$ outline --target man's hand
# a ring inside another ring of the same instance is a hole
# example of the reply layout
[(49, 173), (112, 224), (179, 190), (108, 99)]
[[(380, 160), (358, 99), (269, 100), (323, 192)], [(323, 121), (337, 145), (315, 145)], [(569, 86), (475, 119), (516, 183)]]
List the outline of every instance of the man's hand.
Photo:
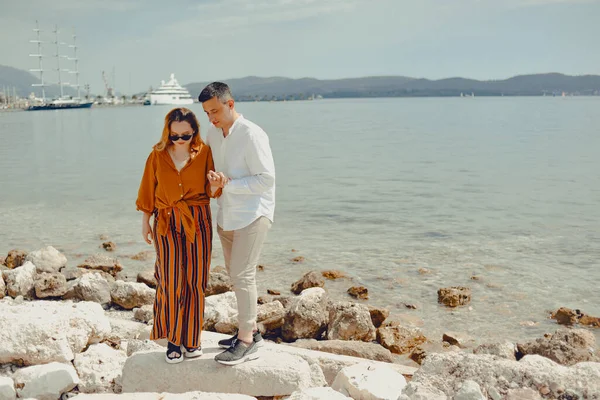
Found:
[(219, 188), (224, 188), (227, 183), (228, 183), (229, 179), (221, 172), (216, 172), (211, 170), (207, 175), (207, 177), (212, 187)]

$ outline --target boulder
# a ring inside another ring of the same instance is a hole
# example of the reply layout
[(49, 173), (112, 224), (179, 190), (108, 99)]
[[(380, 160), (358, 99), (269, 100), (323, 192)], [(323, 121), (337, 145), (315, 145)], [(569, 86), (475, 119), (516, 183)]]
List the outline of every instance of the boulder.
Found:
[(148, 340), (144, 340), (130, 339), (127, 343), (127, 355), (128, 357), (137, 352), (146, 351), (165, 351), (165, 349), (155, 341)]
[(81, 268), (95, 270), (100, 270), (108, 273), (114, 276), (119, 272), (123, 270), (123, 268), (119, 261), (115, 258), (108, 257), (107, 255), (96, 254), (89, 257), (76, 267)]
[(16, 268), (22, 265), (25, 261), (27, 254), (28, 253), (22, 250), (14, 249), (9, 251), (3, 263), (7, 268), (12, 269)]
[(519, 361), (514, 361), (485, 354), (477, 355), (463, 352), (432, 354), (426, 358), (421, 367), (414, 375), (404, 394), (410, 393), (412, 385), (420, 385), (433, 388), (448, 396), (454, 396), (462, 383), (468, 380), (475, 381), (490, 398), (503, 399), (510, 389), (525, 388), (536, 390), (546, 387), (550, 389), (546, 398), (559, 398), (560, 394), (567, 391), (572, 391), (580, 393), (580, 398), (594, 398), (591, 396), (600, 393), (600, 363), (582, 362), (571, 367), (562, 366), (547, 358), (537, 355), (528, 355)]
[(380, 365), (375, 366), (368, 363), (361, 363), (341, 369), (331, 387), (335, 390), (354, 399), (369, 400), (378, 400), (395, 399), (402, 391), (407, 383), (405, 378), (400, 374), (394, 370), (388, 367)]
[(437, 343), (439, 342), (429, 343), (431, 342), (426, 342), (421, 344), (414, 348), (410, 354), (409, 358), (421, 365), (428, 355), (435, 353), (442, 353), (447, 352), (458, 351), (462, 350), (457, 346), (451, 345), (446, 342)]
[(50, 363), (54, 361), (67, 363), (73, 360), (75, 354), (80, 352), (90, 344), (104, 340), (110, 333), (111, 329), (109, 321), (100, 305), (95, 303), (87, 302), (73, 303), (69, 301), (64, 302), (42, 301), (18, 303), (9, 298), (5, 298), (0, 303), (0, 344), (0, 364), (9, 363), (18, 363), (25, 366)]
[(222, 294), (210, 296), (205, 298), (204, 327), (205, 330), (214, 330), (217, 323), (225, 321), (237, 320), (237, 302), (234, 292), (227, 292)]
[(311, 388), (293, 392), (287, 400), (349, 400), (350, 398), (333, 389), (329, 387), (320, 387), (316, 388)]
[(17, 392), (19, 398), (34, 398), (38, 400), (54, 400), (59, 399), (61, 395), (73, 389), (79, 382), (79, 378), (76, 371), (71, 364), (66, 364), (55, 362), (46, 364), (31, 366), (18, 370), (13, 376)]
[(92, 301), (103, 305), (111, 303), (111, 285), (104, 276), (97, 272), (92, 273), (88, 273), (75, 280), (73, 286), (73, 290), (75, 298), (85, 301)]
[(122, 350), (116, 350), (103, 343), (91, 345), (84, 353), (76, 354), (74, 364), (80, 378), (79, 391), (83, 393), (121, 393), (121, 380), (122, 370), (128, 355)]
[(330, 340), (318, 341), (314, 339), (300, 339), (293, 343), (289, 344), (290, 346), (336, 354), (357, 357), (372, 360), (391, 363), (394, 362), (391, 351), (376, 343), (371, 343), (340, 340)]
[(455, 307), (465, 305), (471, 302), (471, 289), (466, 287), (450, 287), (448, 288), (440, 288), (438, 291), (438, 302), (446, 306), (451, 307)]
[(148, 286), (152, 288), (156, 288), (157, 286), (157, 282), (154, 269), (150, 270), (148, 270), (138, 273), (137, 278), (137, 282), (146, 284)]
[(153, 305), (145, 305), (137, 309), (136, 307), (134, 310), (134, 318), (139, 321), (146, 323), (147, 323), (153, 319), (154, 317), (153, 309)]
[(561, 329), (552, 334), (547, 334), (533, 341), (521, 344), (517, 344), (518, 356), (536, 354), (546, 357), (562, 365), (573, 365), (580, 362), (589, 361), (600, 362), (594, 334), (584, 329)]
[(309, 271), (301, 278), (297, 281), (291, 285), (291, 289), (294, 294), (299, 294), (306, 289), (316, 287), (324, 287), (325, 283), (324, 279), (315, 271)]
[(293, 341), (299, 339), (305, 339), (320, 338), (326, 329), (329, 321), (328, 304), (328, 297), (324, 289), (318, 287), (305, 289), (298, 297), (293, 299), (287, 310), (285, 318), (285, 322), (282, 328), (282, 336), (285, 341)]
[(369, 296), (368, 290), (366, 287), (362, 286), (353, 286), (347, 290), (347, 293), (351, 296), (355, 298), (366, 300), (368, 300)]
[(390, 312), (388, 309), (384, 308), (380, 308), (372, 306), (369, 305), (368, 307), (371, 317), (372, 322), (375, 327), (375, 328), (379, 328), (383, 323), (389, 316)]
[(67, 293), (67, 282), (65, 277), (59, 272), (50, 273), (44, 272), (42, 273), (38, 273), (34, 278), (34, 282), (35, 294), (37, 298), (41, 299), (49, 297), (60, 297)]
[(426, 342), (426, 338), (418, 328), (408, 328), (397, 325), (395, 326), (388, 326), (377, 328), (377, 341), (383, 346), (388, 349), (393, 353), (400, 354), (404, 354), (409, 353), (419, 345)]
[(30, 262), (25, 262), (24, 264), (11, 270), (2, 271), (3, 276), (6, 286), (7, 294), (12, 297), (22, 296), (31, 300), (34, 296), (35, 290), (34, 278), (36, 273), (36, 266)]
[(473, 347), (475, 343), (475, 340), (467, 334), (460, 332), (456, 332), (448, 331), (443, 334), (442, 339), (443, 341), (448, 343), (451, 345), (457, 346), (461, 348)]
[(3, 299), (6, 295), (6, 286), (2, 273), (0, 273), (0, 299)]
[(132, 282), (116, 281), (111, 288), (111, 298), (112, 302), (126, 309), (131, 309), (145, 305), (154, 303), (155, 295), (156, 291), (144, 284), (136, 282)]
[(327, 279), (334, 280), (338, 279), (345, 278), (347, 277), (345, 273), (337, 270), (325, 270), (327, 271), (322, 271), (321, 275)]
[(473, 351), (474, 354), (488, 354), (507, 359), (512, 360), (516, 360), (516, 353), (517, 349), (515, 344), (508, 341), (497, 343), (483, 344), (476, 347)]
[(230, 277), (225, 273), (211, 272), (209, 277), (209, 281), (205, 292), (205, 296), (210, 296), (227, 292), (232, 291), (233, 287), (231, 283)]
[(13, 379), (8, 377), (0, 376), (0, 399), (11, 400), (16, 400), (16, 393)]
[(59, 272), (62, 268), (66, 266), (67, 258), (55, 248), (51, 246), (46, 247), (32, 252), (26, 256), (25, 261), (30, 261), (35, 265), (38, 273), (54, 273)]
[(348, 340), (370, 342), (375, 340), (376, 336), (376, 330), (372, 322), (371, 315), (367, 306), (350, 302), (339, 302), (333, 304), (329, 310), (329, 319), (327, 335), (327, 339), (332, 340)]
[(180, 393), (195, 390), (225, 393), (232, 392), (253, 396), (287, 396), (296, 391), (326, 385), (322, 373), (315, 375), (308, 363), (302, 358), (284, 352), (263, 349), (258, 360), (240, 364), (234, 367), (221, 366), (213, 361), (214, 353), (206, 354), (198, 358), (178, 364), (175, 369), (164, 361), (165, 351), (149, 351), (133, 353), (127, 360), (123, 369), (123, 392), (128, 393), (142, 391)]

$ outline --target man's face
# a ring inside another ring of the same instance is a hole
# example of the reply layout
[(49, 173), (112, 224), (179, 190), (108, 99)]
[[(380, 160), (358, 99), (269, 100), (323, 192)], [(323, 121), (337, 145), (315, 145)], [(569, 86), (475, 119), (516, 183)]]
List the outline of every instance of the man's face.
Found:
[(203, 108), (208, 117), (209, 121), (217, 128), (222, 128), (229, 127), (233, 122), (233, 109), (234, 101), (229, 99), (226, 103), (222, 103), (217, 97), (214, 97), (202, 103)]

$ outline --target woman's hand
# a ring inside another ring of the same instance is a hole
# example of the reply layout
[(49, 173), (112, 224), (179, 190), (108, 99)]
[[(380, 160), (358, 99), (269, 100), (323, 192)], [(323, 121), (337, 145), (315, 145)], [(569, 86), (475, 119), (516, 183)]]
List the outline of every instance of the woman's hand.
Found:
[(228, 183), (229, 179), (221, 172), (209, 171), (210, 172), (206, 175), (210, 182), (212, 188), (223, 188)]
[(152, 240), (153, 234), (152, 229), (149, 222), (150, 216), (150, 214), (144, 213), (142, 224), (142, 235), (145, 242), (149, 244), (152, 244)]

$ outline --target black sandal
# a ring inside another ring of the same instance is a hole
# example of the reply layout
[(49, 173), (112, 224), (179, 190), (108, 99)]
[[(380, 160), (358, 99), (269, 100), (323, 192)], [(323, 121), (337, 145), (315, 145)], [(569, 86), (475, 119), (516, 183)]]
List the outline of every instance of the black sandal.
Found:
[[(168, 342), (167, 350), (165, 358), (167, 363), (172, 364), (174, 364), (179, 363), (183, 361), (183, 355), (181, 349), (181, 347), (170, 342)], [(172, 357), (170, 356), (174, 353), (176, 353), (176, 356)]]

